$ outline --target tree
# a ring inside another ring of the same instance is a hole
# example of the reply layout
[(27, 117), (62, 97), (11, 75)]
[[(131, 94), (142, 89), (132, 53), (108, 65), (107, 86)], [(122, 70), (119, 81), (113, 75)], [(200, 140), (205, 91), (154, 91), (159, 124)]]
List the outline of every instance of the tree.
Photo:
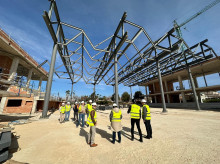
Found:
[(130, 99), (130, 94), (129, 96), (128, 92), (124, 92), (121, 97), (121, 100), (124, 102), (128, 102)]
[[(111, 97), (111, 100), (114, 101), (115, 101), (115, 95), (114, 93)], [(119, 94), (118, 96), (118, 100), (120, 100)]]
[(95, 93), (94, 91), (90, 96), (90, 99), (94, 101), (96, 101), (96, 100), (98, 97)]
[(141, 91), (136, 91), (134, 95), (134, 99), (143, 99), (144, 97), (144, 96)]
[(66, 93), (66, 100), (68, 100), (69, 99), (70, 91), (71, 90), (67, 90)]

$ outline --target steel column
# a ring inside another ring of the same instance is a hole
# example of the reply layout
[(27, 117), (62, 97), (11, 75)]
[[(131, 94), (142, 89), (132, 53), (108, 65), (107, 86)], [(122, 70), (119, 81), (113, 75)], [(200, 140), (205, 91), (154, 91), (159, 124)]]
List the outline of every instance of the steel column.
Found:
[(115, 102), (117, 105), (118, 106), (119, 106), (118, 101), (118, 78), (117, 65), (117, 55), (115, 55), (114, 60), (114, 68), (115, 82)]
[(130, 85), (130, 96), (131, 98), (130, 98), (132, 102), (132, 88)]
[(191, 69), (190, 70), (189, 66), (187, 66), (187, 70), (188, 72), (189, 78), (193, 93), (194, 97), (194, 98), (196, 105), (197, 110), (200, 110), (200, 108), (197, 95), (196, 93), (195, 86), (192, 76)]
[(160, 68), (160, 64), (158, 60), (156, 61), (157, 65), (158, 77), (160, 86), (161, 94), (163, 109), (162, 113), (163, 112), (167, 112), (165, 100), (163, 87), (161, 73)]
[(59, 44), (55, 43), (53, 49), (53, 51), (51, 59), (51, 63), (49, 73), (47, 84), (46, 88), (46, 92), (44, 102), (43, 110), (42, 114), (42, 118), (43, 118), (47, 117), (48, 107), (50, 98), (52, 83), (54, 71), (55, 64), (57, 51), (58, 45)]
[(73, 99), (73, 84), (72, 82), (71, 93), (71, 102)]
[(93, 102), (95, 102), (95, 83), (94, 86), (93, 91), (94, 95), (93, 100), (94, 98)]

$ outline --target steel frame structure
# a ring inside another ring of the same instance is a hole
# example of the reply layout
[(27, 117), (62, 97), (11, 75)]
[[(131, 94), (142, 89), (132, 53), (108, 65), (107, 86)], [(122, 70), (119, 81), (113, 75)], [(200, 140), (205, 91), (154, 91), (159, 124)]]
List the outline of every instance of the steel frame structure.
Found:
[[(127, 86), (141, 85), (141, 84), (154, 78), (159, 78), (163, 108), (163, 112), (167, 112), (166, 107), (162, 82), (162, 76), (182, 69), (188, 69), (189, 77), (197, 106), (197, 109), (200, 109), (198, 103), (195, 88), (190, 69), (190, 66), (203, 62), (213, 57), (214, 56), (206, 52), (211, 52), (217, 56), (211, 47), (205, 44), (206, 40), (199, 43), (194, 46), (189, 47), (181, 37), (175, 35), (174, 33), (176, 29), (173, 28), (156, 41), (153, 41), (144, 28), (130, 21), (126, 20), (127, 14), (124, 13), (113, 35), (95, 45), (91, 41), (83, 29), (61, 21), (55, 0), (50, 0), (50, 7), (48, 12), (44, 11), (43, 17), (54, 43), (53, 51), (51, 61), (48, 81), (46, 90), (45, 99), (42, 117), (46, 117), (53, 77), (54, 72), (60, 79), (70, 79), (72, 83), (72, 91), (73, 89), (73, 84), (78, 82), (82, 78), (86, 84), (90, 84), (94, 85), (94, 94), (95, 92), (95, 86), (103, 80), (105, 84), (114, 86), (115, 98), (117, 105), (118, 103), (118, 84), (122, 83)], [(58, 51), (63, 64), (55, 68), (56, 54)], [(86, 43), (90, 45), (95, 54), (93, 56)], [(73, 37), (68, 35), (67, 30), (72, 30), (71, 34), (76, 33)], [(180, 48), (184, 45), (187, 49), (181, 53)], [(142, 44), (134, 42), (140, 37)], [(63, 67), (66, 71), (58, 70)], [(129, 29), (133, 28), (134, 33)]]

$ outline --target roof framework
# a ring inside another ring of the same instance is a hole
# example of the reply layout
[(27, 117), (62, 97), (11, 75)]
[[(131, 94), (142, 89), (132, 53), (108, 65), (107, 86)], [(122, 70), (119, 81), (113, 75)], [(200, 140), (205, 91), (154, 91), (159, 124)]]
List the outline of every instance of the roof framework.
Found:
[[(160, 75), (166, 75), (179, 70), (189, 68), (190, 66), (198, 64), (217, 56), (211, 47), (206, 44), (207, 40), (205, 40), (191, 47), (188, 46), (186, 42), (175, 34), (175, 28), (173, 28), (156, 41), (153, 41), (144, 28), (126, 19), (127, 14), (124, 13), (113, 35), (94, 45), (84, 30), (80, 28), (61, 21), (56, 4), (55, 0), (50, 0), (50, 7), (48, 12), (44, 11), (43, 17), (54, 42), (54, 55), (58, 51), (63, 64), (55, 68), (53, 68), (55, 64), (51, 64), (52, 69), (50, 70), (51, 77), (54, 72), (60, 79), (70, 79), (73, 84), (82, 79), (88, 84), (93, 84), (94, 86), (103, 80), (108, 85), (115, 86), (115, 95), (117, 95), (118, 89), (117, 90), (118, 84), (122, 83), (127, 86), (140, 85), (145, 82), (155, 78), (159, 78), (161, 89), (161, 94), (163, 95), (162, 79)], [(51, 85), (47, 86), (48, 94), (46, 92), (46, 97), (50, 94)], [(181, 50), (183, 46), (187, 48), (183, 52)], [(46, 102), (44, 108), (48, 108)]]

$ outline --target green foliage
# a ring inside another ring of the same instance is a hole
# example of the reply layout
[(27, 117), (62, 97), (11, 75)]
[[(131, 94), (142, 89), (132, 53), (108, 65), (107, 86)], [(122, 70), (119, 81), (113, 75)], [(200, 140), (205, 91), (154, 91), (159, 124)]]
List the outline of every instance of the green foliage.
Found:
[(124, 102), (129, 102), (130, 98), (130, 94), (129, 96), (128, 92), (124, 92), (122, 95), (121, 100)]
[[(115, 95), (114, 93), (111, 97), (111, 100), (114, 101), (115, 101)], [(120, 100), (120, 96), (118, 94), (118, 100)]]
[(216, 102), (220, 102), (220, 99), (218, 98), (214, 98), (216, 99), (206, 99), (202, 101), (205, 103), (211, 103)]
[(141, 91), (136, 91), (134, 95), (134, 99), (143, 99), (144, 97), (144, 96)]

